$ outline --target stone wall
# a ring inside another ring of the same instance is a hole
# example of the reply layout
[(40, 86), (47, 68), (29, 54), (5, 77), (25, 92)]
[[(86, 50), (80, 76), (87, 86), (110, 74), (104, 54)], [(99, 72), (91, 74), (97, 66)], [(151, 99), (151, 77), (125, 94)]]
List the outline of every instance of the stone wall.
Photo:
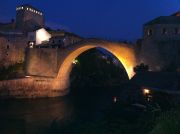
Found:
[[(153, 24), (155, 25), (150, 25), (144, 26), (143, 31), (143, 39), (148, 39), (160, 41), (176, 40), (180, 40), (180, 35), (179, 37), (180, 31), (180, 25), (178, 24)], [(152, 35), (148, 35), (148, 30), (152, 30)], [(166, 33), (163, 33), (163, 29), (167, 30), (166, 31)]]
[(41, 49), (43, 48), (39, 49), (38, 48), (36, 49), (28, 49), (26, 53), (26, 73), (27, 75), (36, 76), (53, 77), (55, 77), (57, 74), (57, 49), (45, 49), (47, 48)]
[(19, 48), (15, 47), (15, 44), (13, 44), (6, 39), (7, 38), (1, 37), (0, 38), (0, 67), (4, 66), (7, 67), (16, 63), (22, 63), (24, 60), (24, 48)]
[(53, 79), (49, 79), (33, 78), (24, 78), (22, 79), (10, 80), (0, 81), (0, 98), (30, 98), (53, 97), (62, 96), (66, 94), (67, 94), (68, 90), (59, 90), (55, 88), (54, 87), (54, 81)]
[[(157, 24), (144, 25), (143, 30), (142, 49), (141, 47), (140, 61), (145, 63), (145, 64), (149, 65), (150, 69), (154, 71), (166, 70), (168, 68), (172, 66), (174, 66), (174, 68), (180, 68), (180, 35), (180, 25), (173, 20), (172, 19), (171, 21), (172, 17), (170, 17), (167, 19), (173, 23), (171, 24), (164, 22), (164, 24), (160, 24), (156, 23)], [(151, 34), (149, 34), (149, 30), (151, 30)]]
[(16, 26), (18, 29), (22, 29), (26, 31), (27, 30), (30, 28), (30, 29), (32, 28), (33, 30), (34, 26), (39, 26), (43, 27), (44, 25), (44, 16), (43, 14), (41, 15), (37, 13), (33, 12), (29, 10), (30, 8), (34, 10), (36, 10), (32, 7), (26, 6), (25, 5), (23, 10), (18, 10), (16, 13)]
[(180, 67), (180, 41), (170, 40), (172, 41), (159, 41), (147, 40), (143, 40), (142, 45), (140, 57), (140, 61), (148, 65), (149, 65), (150, 69), (155, 71), (159, 71), (163, 69), (167, 68), (171, 66)]

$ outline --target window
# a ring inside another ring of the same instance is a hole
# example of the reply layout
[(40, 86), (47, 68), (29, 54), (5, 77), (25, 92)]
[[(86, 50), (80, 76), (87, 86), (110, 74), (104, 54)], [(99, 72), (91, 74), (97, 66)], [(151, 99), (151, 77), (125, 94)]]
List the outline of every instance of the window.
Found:
[(149, 29), (147, 32), (148, 37), (149, 36), (152, 36), (152, 29)]
[(163, 28), (162, 30), (162, 34), (167, 34), (168, 32), (166, 28)]

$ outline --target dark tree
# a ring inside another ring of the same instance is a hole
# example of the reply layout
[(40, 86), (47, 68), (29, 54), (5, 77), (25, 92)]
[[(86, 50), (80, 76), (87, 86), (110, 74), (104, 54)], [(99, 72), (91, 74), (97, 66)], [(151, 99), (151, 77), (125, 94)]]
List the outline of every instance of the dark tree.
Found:
[(135, 68), (134, 66), (134, 72), (137, 73), (145, 72), (149, 71), (149, 66), (144, 64), (145, 63), (141, 63), (141, 64), (136, 66)]

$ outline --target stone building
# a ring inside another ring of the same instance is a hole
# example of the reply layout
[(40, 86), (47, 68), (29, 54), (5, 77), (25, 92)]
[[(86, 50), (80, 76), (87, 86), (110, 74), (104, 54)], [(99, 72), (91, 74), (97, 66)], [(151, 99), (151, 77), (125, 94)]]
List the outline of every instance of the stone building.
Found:
[(0, 53), (1, 59), (0, 57), (1, 64), (0, 66), (4, 65), (5, 66), (13, 65), (13, 64), (21, 62), (24, 60), (24, 53), (25, 49), (28, 45), (29, 40), (28, 39), (28, 33), (36, 29), (38, 29), (44, 26), (44, 17), (43, 13), (39, 10), (29, 5), (24, 5), (16, 7), (16, 20), (13, 20), (12, 18), (11, 22), (5, 23), (0, 23)]
[(180, 12), (178, 12), (174, 14), (169, 16), (161, 16), (150, 21), (145, 24), (144, 23), (143, 32), (143, 38), (140, 43), (139, 41), (138, 44), (138, 49), (141, 51), (137, 51), (140, 53), (140, 62), (142, 62), (148, 65), (149, 65), (150, 69), (156, 71), (174, 67), (177, 70), (180, 66)]
[(67, 32), (62, 30), (50, 30), (50, 28), (46, 28), (44, 19), (44, 15), (42, 11), (31, 6), (32, 5), (25, 5), (17, 6), (16, 9), (16, 18), (14, 21), (12, 18), (11, 22), (7, 23), (0, 23), (0, 54), (1, 58), (0, 59), (1, 63), (5, 65), (6, 66), (13, 64), (17, 62), (23, 62), (24, 58), (24, 54), (25, 48), (29, 47), (33, 47), (34, 44), (38, 47), (61, 47), (66, 47), (77, 42), (81, 40), (82, 38), (72, 33)]
[(67, 32), (63, 30), (51, 30), (43, 28), (37, 30), (36, 31), (30, 32), (28, 34), (28, 39), (30, 43), (30, 48), (32, 43), (33, 44), (37, 46), (38, 47), (56, 47), (61, 48), (66, 47), (70, 45), (74, 44), (82, 40), (83, 39), (79, 36), (75, 34), (68, 32)]
[(52, 36), (50, 39), (49, 44), (53, 45), (54, 46), (62, 47), (66, 47), (70, 45), (74, 44), (82, 40), (83, 38), (75, 34), (61, 30), (58, 30), (54, 31), (49, 31), (49, 32)]
[(30, 5), (24, 5), (16, 7), (16, 28), (20, 29), (26, 32), (29, 31), (33, 30), (40, 27), (44, 27), (44, 16), (43, 12), (38, 9), (35, 8)]

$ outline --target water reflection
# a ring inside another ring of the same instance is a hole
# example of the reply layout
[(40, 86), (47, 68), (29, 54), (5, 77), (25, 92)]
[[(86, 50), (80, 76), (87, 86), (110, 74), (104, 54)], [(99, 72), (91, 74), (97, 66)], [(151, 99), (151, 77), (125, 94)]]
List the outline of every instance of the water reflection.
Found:
[(58, 127), (58, 131), (65, 128), (69, 128), (68, 126), (75, 123), (77, 125), (80, 121), (84, 122), (97, 119), (103, 118), (104, 112), (108, 107), (114, 103), (112, 99), (112, 95), (104, 89), (77, 89), (79, 90), (65, 97), (45, 99), (40, 99), (32, 100), (34, 99), (10, 100), (0, 100), (0, 130), (1, 134), (25, 134), (23, 133), (30, 134), (48, 134), (57, 129)]
[[(167, 94), (150, 92), (153, 97), (149, 102), (146, 97), (150, 97), (143, 94), (141, 90), (133, 90), (127, 87), (122, 87), (114, 88), (110, 88), (87, 88), (77, 89), (71, 90), (70, 94), (65, 97), (47, 99), (40, 99), (34, 100), (30, 99), (26, 100), (0, 100), (0, 134), (60, 134), (67, 134), (80, 133), (81, 130), (83, 134), (90, 130), (94, 133), (98, 130), (96, 126), (102, 126), (98, 129), (102, 134), (105, 131), (109, 132), (109, 129), (112, 129), (110, 124), (114, 124), (118, 127), (112, 128), (119, 131), (122, 130), (130, 131), (129, 133), (135, 132), (129, 130), (129, 121), (131, 124), (130, 126), (134, 126), (139, 120), (145, 122), (152, 117), (148, 115), (154, 115), (154, 113), (159, 113), (165, 110), (167, 110), (175, 106), (176, 104), (174, 97)], [(139, 126), (144, 125), (141, 121)], [(141, 128), (137, 127), (137, 131)]]
[(4, 134), (27, 133), (41, 133), (41, 131), (46, 131), (51, 124), (52, 124), (54, 120), (63, 121), (61, 122), (66, 121), (70, 119), (73, 115), (73, 108), (72, 104), (69, 100), (69, 99), (65, 97), (63, 98), (46, 99), (30, 100), (16, 100), (0, 101), (0, 126), (1, 134), (6, 133)]

